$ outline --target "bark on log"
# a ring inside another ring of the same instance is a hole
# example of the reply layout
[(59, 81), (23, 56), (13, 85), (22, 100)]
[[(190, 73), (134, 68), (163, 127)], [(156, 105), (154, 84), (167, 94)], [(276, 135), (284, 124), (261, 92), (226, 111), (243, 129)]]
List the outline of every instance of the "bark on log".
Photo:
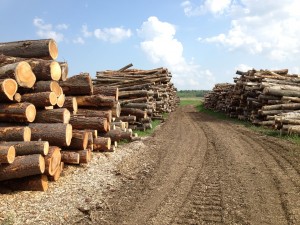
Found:
[(279, 97), (283, 96), (298, 97), (300, 97), (300, 91), (294, 90), (284, 90), (272, 87), (266, 87), (265, 89), (264, 87), (263, 93), (268, 95), (281, 96)]
[(93, 145), (94, 152), (95, 151), (108, 151), (111, 147), (111, 139), (107, 137), (96, 137), (98, 138), (94, 138)]
[(5, 103), (5, 99), (13, 101), (15, 95), (18, 89), (18, 85), (16, 81), (13, 79), (7, 78), (9, 79), (4, 79), (0, 80), (0, 102), (3, 99)]
[(45, 169), (45, 162), (44, 157), (39, 154), (35, 154), (31, 155), (17, 156), (12, 164), (1, 164), (0, 167), (0, 181), (12, 179), (25, 177), (33, 175), (36, 175), (44, 173)]
[(77, 116), (94, 117), (102, 117), (107, 118), (108, 122), (111, 122), (112, 120), (112, 110), (109, 110), (103, 111), (100, 109), (83, 109), (79, 108), (77, 111)]
[(146, 118), (147, 116), (147, 112), (139, 109), (127, 108), (122, 108), (121, 111), (121, 115), (124, 116), (133, 115), (137, 117), (138, 118)]
[(126, 140), (130, 141), (132, 136), (132, 133), (130, 132), (124, 131), (120, 129), (114, 129), (116, 130), (111, 130), (104, 135), (105, 137), (109, 137), (113, 143), (115, 141)]
[(121, 121), (130, 123), (134, 123), (136, 120), (136, 116), (121, 116), (115, 119), (116, 122)]
[(61, 79), (62, 81), (66, 81), (68, 77), (68, 63), (66, 62), (59, 62), (61, 69)]
[(64, 108), (66, 108), (75, 115), (76, 113), (77, 115), (78, 107), (76, 97), (68, 96), (65, 97)]
[(119, 93), (119, 97), (120, 99), (129, 98), (145, 97), (148, 97), (150, 94), (150, 92), (146, 90), (135, 90), (133, 91), (120, 91)]
[(78, 152), (66, 151), (61, 151), (62, 157), (62, 162), (64, 162), (66, 164), (80, 164), (80, 156)]
[(74, 129), (82, 130), (86, 129), (90, 129), (97, 130), (101, 132), (107, 132), (109, 129), (109, 124), (106, 118), (100, 117), (90, 117), (76, 116), (72, 115), (70, 120), (70, 124), (72, 125)]
[(121, 113), (121, 107), (119, 102), (117, 101), (115, 101), (113, 107), (101, 107), (101, 110), (111, 110), (112, 112), (112, 116), (115, 117), (119, 117)]
[(106, 96), (102, 95), (91, 95), (89, 96), (77, 96), (76, 98), (78, 107), (113, 107), (116, 101), (113, 97)]
[(65, 108), (58, 108), (60, 109), (42, 110), (38, 110), (36, 114), (35, 123), (63, 123), (68, 124), (70, 120), (71, 115), (69, 110)]
[(49, 176), (53, 176), (57, 170), (58, 169), (59, 169), (60, 164), (62, 156), (61, 154), (61, 150), (59, 147), (55, 146), (51, 146), (50, 145), (49, 150), (48, 154), (45, 157), (45, 174)]
[(85, 149), (87, 150), (81, 150), (76, 152), (79, 153), (80, 158), (79, 159), (79, 163), (89, 163), (91, 160), (91, 156), (92, 154), (90, 149)]
[(300, 109), (300, 103), (288, 103), (284, 104), (280, 104), (270, 105), (266, 105), (262, 107), (262, 110), (281, 110), (279, 109), (286, 110), (295, 110)]
[(93, 95), (98, 95), (98, 94), (106, 96), (111, 96), (115, 98), (115, 100), (118, 100), (119, 96), (119, 89), (115, 87), (114, 88), (110, 87), (98, 86), (94, 86), (93, 89)]
[(13, 145), (7, 145), (0, 143), (0, 164), (2, 163), (9, 164), (13, 163), (13, 162), (15, 159), (16, 153), (15, 149)]
[(48, 179), (46, 175), (42, 174), (40, 175), (35, 175), (22, 178), (5, 181), (3, 182), (5, 186), (6, 186), (15, 191), (47, 191), (48, 189)]
[(25, 61), (21, 61), (21, 62), (14, 63), (5, 65), (5, 66), (0, 67), (0, 79), (11, 78), (15, 80), (18, 84), (18, 85), (22, 87), (29, 88), (33, 87), (36, 81), (36, 77), (32, 70), (30, 65), (26, 62)]
[(23, 103), (5, 104), (0, 104), (0, 121), (3, 122), (33, 122), (35, 118), (36, 114), (36, 109), (34, 105), (30, 103), (24, 102)]
[(63, 93), (68, 96), (77, 95), (91, 95), (93, 92), (93, 87), (90, 75), (87, 73), (83, 73), (85, 74), (81, 74), (73, 76), (69, 78), (65, 81), (60, 81), (59, 83), (63, 90)]
[(57, 146), (69, 146), (71, 142), (72, 136), (72, 125), (68, 124), (55, 123), (49, 124), (51, 123), (32, 123), (28, 125), (31, 129), (32, 133), (32, 139), (33, 141), (37, 141), (40, 139), (44, 141), (48, 141), (50, 145)]
[(62, 93), (63, 95), (62, 90), (60, 86), (57, 81), (50, 80), (48, 81), (37, 81), (34, 86), (33, 90), (30, 91), (35, 93), (39, 92), (54, 92), (58, 98)]
[(3, 55), (11, 56), (29, 58), (35, 58), (52, 59), (56, 59), (58, 55), (58, 48), (56, 42), (52, 39), (43, 39), (39, 40), (31, 40), (19, 41), (0, 43), (0, 53), (5, 54)]
[(142, 97), (138, 98), (124, 99), (120, 100), (120, 104), (123, 106), (124, 104), (133, 103), (144, 103), (149, 101), (149, 97)]
[(23, 94), (22, 97), (22, 101), (25, 102), (29, 102), (33, 104), (34, 104), (35, 107), (40, 108), (44, 108), (45, 106), (56, 105), (57, 101), (57, 97), (55, 93), (53, 92), (41, 92), (37, 93), (31, 93)]
[(30, 141), (26, 142), (20, 141), (12, 141), (10, 142), (4, 142), (0, 143), (2, 145), (10, 145), (14, 146), (16, 152), (16, 156), (26, 155), (39, 154), (43, 155), (44, 156), (48, 154), (49, 150), (49, 142), (47, 141)]
[(31, 140), (31, 130), (29, 127), (21, 126), (13, 126), (11, 127), (0, 127), (0, 141), (22, 141), (27, 142)]
[(79, 150), (85, 150), (87, 148), (88, 140), (88, 132), (84, 130), (77, 130), (73, 129), (72, 134), (72, 139), (70, 145), (68, 147), (64, 147), (64, 149)]

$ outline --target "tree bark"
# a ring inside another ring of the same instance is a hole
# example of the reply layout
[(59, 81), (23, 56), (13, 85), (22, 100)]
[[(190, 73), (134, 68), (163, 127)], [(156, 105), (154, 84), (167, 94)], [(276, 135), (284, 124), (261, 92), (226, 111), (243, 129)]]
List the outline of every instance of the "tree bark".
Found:
[(138, 118), (146, 118), (147, 116), (147, 112), (139, 109), (127, 108), (122, 108), (121, 111), (121, 115), (124, 116), (133, 115), (137, 117)]
[(88, 140), (88, 132), (84, 130), (77, 130), (73, 129), (72, 134), (72, 139), (70, 145), (68, 147), (64, 147), (64, 149), (77, 150), (85, 150), (87, 148)]
[(60, 86), (57, 81), (51, 80), (47, 81), (43, 81), (41, 80), (36, 82), (33, 88), (34, 89), (30, 91), (35, 93), (40, 92), (54, 92), (58, 98), (62, 93), (63, 95), (62, 90)]
[(114, 129), (116, 130), (111, 130), (104, 135), (105, 137), (109, 137), (110, 138), (112, 142), (117, 141), (126, 140), (130, 141), (132, 136), (132, 133), (130, 132), (124, 131), (120, 129)]
[(12, 164), (15, 159), (16, 153), (15, 149), (13, 145), (7, 145), (0, 143), (0, 165), (1, 163), (8, 164)]
[(115, 98), (115, 100), (118, 100), (119, 96), (119, 89), (116, 87), (110, 87), (98, 86), (94, 86), (93, 89), (93, 95), (98, 95), (98, 94), (106, 96), (111, 96)]
[(40, 92), (38, 93), (31, 93), (23, 94), (22, 97), (22, 101), (25, 102), (29, 102), (35, 105), (35, 107), (39, 108), (43, 108), (46, 106), (56, 105), (57, 101), (57, 97), (55, 93), (53, 92)]
[(76, 115), (78, 110), (78, 106), (77, 102), (76, 97), (69, 96), (65, 96), (65, 99), (64, 106), (62, 107), (66, 108), (75, 115), (75, 113)]
[(44, 157), (39, 154), (35, 154), (31, 155), (17, 156), (12, 164), (1, 164), (0, 167), (0, 181), (18, 178), (27, 177), (27, 176), (36, 175), (44, 173), (45, 169), (45, 162)]
[(10, 127), (0, 127), (0, 141), (22, 141), (27, 142), (31, 140), (31, 130), (29, 127), (23, 126), (12, 126)]
[(85, 74), (81, 74), (73, 76), (69, 78), (65, 81), (60, 81), (59, 83), (63, 90), (63, 93), (68, 96), (77, 95), (91, 95), (93, 92), (93, 87), (91, 78), (89, 74), (87, 73), (83, 73)]
[(0, 121), (3, 122), (33, 122), (35, 118), (36, 114), (36, 109), (34, 105), (30, 103), (24, 102), (23, 103), (5, 104), (0, 104)]
[(111, 97), (100, 95), (92, 95), (88, 96), (78, 96), (76, 97), (77, 103), (79, 107), (113, 107), (116, 101), (113, 97)]
[(78, 152), (66, 151), (61, 151), (62, 157), (62, 162), (64, 162), (66, 164), (80, 164), (80, 154)]
[(79, 108), (76, 115), (78, 116), (93, 117), (102, 117), (107, 118), (108, 122), (111, 122), (112, 120), (112, 110), (109, 110), (103, 111), (100, 109), (83, 109)]
[(56, 59), (58, 55), (58, 48), (56, 42), (52, 39), (43, 39), (39, 40), (29, 40), (10, 42), (0, 43), (0, 53), (5, 54), (3, 55), (11, 56), (29, 58), (35, 58), (52, 59)]
[(47, 191), (48, 189), (48, 179), (46, 175), (40, 174), (42, 175), (35, 175), (22, 178), (4, 181), (4, 185), (15, 191)]
[(92, 154), (90, 149), (85, 149), (87, 150), (81, 150), (76, 153), (79, 153), (80, 158), (79, 161), (81, 163), (89, 163), (91, 160), (91, 156)]
[(42, 110), (38, 110), (36, 114), (35, 123), (63, 123), (68, 124), (70, 120), (71, 115), (69, 110), (65, 108), (57, 108), (59, 109)]
[(71, 142), (72, 136), (72, 127), (70, 124), (54, 123), (32, 123), (28, 125), (31, 129), (32, 133), (32, 139), (33, 141), (37, 141), (40, 139), (44, 141), (48, 141), (50, 145), (57, 146), (69, 146)]
[(16, 152), (16, 156), (26, 155), (39, 154), (43, 155), (44, 156), (48, 154), (49, 150), (49, 145), (48, 141), (30, 141), (26, 142), (20, 141), (11, 141), (9, 142), (4, 142), (0, 143), (0, 145), (5, 145), (10, 146), (10, 145), (14, 146)]
[(121, 116), (115, 119), (116, 122), (121, 121), (130, 123), (134, 123), (136, 120), (136, 116)]
[(109, 124), (106, 118), (100, 117), (91, 117), (75, 116), (71, 116), (70, 123), (73, 127), (75, 129), (81, 130), (88, 129), (92, 129), (97, 130), (101, 132), (107, 132), (109, 129)]
[(108, 151), (111, 147), (111, 139), (108, 137), (96, 137), (98, 138), (94, 138), (93, 145), (93, 150), (96, 151)]

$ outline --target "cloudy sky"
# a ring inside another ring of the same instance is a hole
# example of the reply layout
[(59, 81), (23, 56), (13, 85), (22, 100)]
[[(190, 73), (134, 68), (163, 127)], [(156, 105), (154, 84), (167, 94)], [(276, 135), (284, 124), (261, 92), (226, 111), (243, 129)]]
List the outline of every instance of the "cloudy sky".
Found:
[(148, 69), (159, 67), (166, 67), (173, 73), (173, 81), (179, 90), (192, 89), (211, 89), (215, 83), (232, 82), (236, 69), (247, 70), (251, 68), (262, 69), (277, 69), (288, 68), (291, 73), (300, 73), (300, 0), (263, 0), (122, 0), (54, 0), (50, 1), (28, 0), (24, 1), (10, 0), (1, 0), (0, 16), (2, 31), (0, 37), (0, 42), (32, 39), (53, 38), (57, 41), (59, 50), (58, 60), (68, 62), (71, 76), (83, 72), (88, 72), (94, 77), (97, 71), (120, 68), (132, 62), (135, 68)]

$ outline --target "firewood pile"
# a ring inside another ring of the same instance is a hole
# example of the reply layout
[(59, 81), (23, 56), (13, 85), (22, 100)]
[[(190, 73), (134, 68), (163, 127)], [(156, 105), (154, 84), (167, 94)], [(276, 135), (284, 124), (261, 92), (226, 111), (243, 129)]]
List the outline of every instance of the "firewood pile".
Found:
[(241, 76), (234, 78), (234, 84), (217, 84), (212, 91), (205, 98), (205, 107), (214, 110), (221, 111), (227, 114), (228, 116), (238, 118), (238, 119), (251, 121), (253, 124), (265, 126), (277, 129), (283, 133), (294, 134), (300, 134), (300, 76), (293, 74), (289, 74), (287, 69), (277, 70), (257, 70), (253, 69), (246, 72), (237, 71), (236, 74)]
[(156, 119), (163, 120), (163, 113), (174, 111), (179, 102), (179, 100), (176, 94), (176, 89), (171, 81), (172, 75), (166, 68), (159, 68), (150, 70), (132, 69), (128, 69), (133, 66), (130, 64), (118, 70), (109, 70), (97, 72), (96, 77), (93, 81), (94, 85), (94, 89), (101, 89), (105, 88), (107, 89), (106, 93), (112, 90), (118, 90), (118, 97), (121, 107), (120, 117), (115, 122), (123, 121), (128, 123), (128, 127), (134, 130), (143, 130), (151, 128), (151, 120)]

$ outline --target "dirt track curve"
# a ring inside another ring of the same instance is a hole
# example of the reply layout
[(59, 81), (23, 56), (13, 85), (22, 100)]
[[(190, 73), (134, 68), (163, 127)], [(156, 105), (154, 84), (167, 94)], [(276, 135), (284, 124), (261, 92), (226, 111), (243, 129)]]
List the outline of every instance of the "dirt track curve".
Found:
[(168, 121), (155, 133), (154, 137), (144, 141), (147, 150), (131, 155), (119, 165), (116, 174), (122, 182), (121, 186), (106, 193), (106, 203), (107, 207), (95, 209), (87, 213), (88, 217), (79, 222), (85, 224), (180, 224), (300, 224), (300, 151), (297, 146), (285, 141), (255, 133), (242, 126), (228, 122), (219, 120), (203, 113), (196, 112), (192, 106), (181, 107), (169, 116)]

